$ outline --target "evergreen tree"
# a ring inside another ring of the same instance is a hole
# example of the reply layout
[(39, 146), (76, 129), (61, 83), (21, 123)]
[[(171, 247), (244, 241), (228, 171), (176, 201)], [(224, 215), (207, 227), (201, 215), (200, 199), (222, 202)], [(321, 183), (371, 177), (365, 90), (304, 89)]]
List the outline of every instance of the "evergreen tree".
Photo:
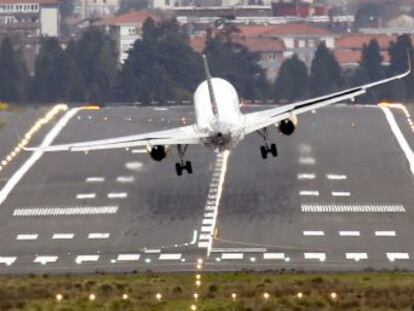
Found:
[(32, 97), (35, 101), (42, 102), (57, 102), (65, 99), (68, 77), (68, 60), (57, 39), (55, 38), (46, 38), (42, 41), (40, 50), (35, 62), (35, 71), (31, 90), (32, 92)]
[(7, 37), (1, 42), (0, 53), (0, 100), (10, 102), (21, 102), (25, 100), (26, 96), (28, 76), (26, 69), (22, 60), (22, 56), (19, 52), (14, 50), (11, 39)]
[(333, 53), (326, 47), (325, 43), (321, 43), (316, 50), (315, 55), (312, 61), (311, 67), (310, 80), (309, 87), (310, 85), (310, 93), (314, 96), (319, 96), (333, 91), (337, 88), (342, 85), (342, 74), (340, 66)]
[(292, 57), (285, 60), (282, 64), (277, 78), (275, 83), (276, 95), (276, 99), (283, 100), (292, 101), (296, 99), (300, 98), (304, 96), (307, 90), (308, 82), (309, 78), (307, 70), (305, 63), (300, 60), (297, 55), (293, 55)]
[(70, 41), (65, 51), (68, 63), (68, 74), (67, 72), (68, 78), (67, 85), (65, 97), (68, 102), (77, 103), (81, 103), (85, 102), (86, 92), (85, 86), (85, 82), (83, 78), (81, 70), (80, 70), (76, 60), (76, 44), (74, 41)]
[[(388, 51), (390, 55), (390, 59), (389, 74), (394, 75), (405, 72), (408, 67), (408, 56), (410, 55), (412, 61), (414, 58), (414, 52), (410, 36), (405, 34), (398, 37), (396, 42), (391, 43)], [(412, 71), (409, 76), (403, 80), (399, 80), (394, 82), (390, 84), (390, 97), (395, 100), (405, 100), (414, 98), (414, 74)]]
[(249, 51), (246, 47), (238, 43), (234, 39), (238, 30), (226, 25), (222, 31), (214, 36), (210, 33), (207, 37), (206, 46), (204, 52), (208, 58), (211, 71), (214, 76), (223, 78), (229, 81), (234, 85), (241, 96), (246, 99), (267, 98), (268, 86), (266, 82), (264, 70), (258, 65), (259, 57), (258, 53)]
[(147, 19), (143, 26), (143, 36), (141, 40), (137, 40), (132, 48), (119, 76), (117, 93), (122, 101), (141, 101), (145, 103), (156, 101), (163, 103), (167, 100), (174, 99), (191, 99), (191, 95), (195, 88), (202, 78), (202, 62), (200, 56), (190, 48), (186, 37), (181, 31), (176, 21), (172, 20), (157, 24), (151, 19)]

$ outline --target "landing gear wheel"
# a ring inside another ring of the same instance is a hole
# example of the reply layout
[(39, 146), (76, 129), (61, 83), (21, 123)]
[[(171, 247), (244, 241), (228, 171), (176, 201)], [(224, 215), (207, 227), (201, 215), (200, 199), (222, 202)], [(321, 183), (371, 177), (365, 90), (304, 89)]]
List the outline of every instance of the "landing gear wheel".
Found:
[(187, 170), (188, 174), (192, 174), (193, 172), (192, 167), (192, 163), (190, 161), (186, 161), (185, 168)]
[(278, 152), (277, 149), (276, 144), (271, 144), (270, 150), (270, 154), (271, 153), (273, 157), (277, 157), (278, 156)]
[(181, 164), (180, 163), (176, 163), (175, 168), (176, 168), (176, 172), (177, 176), (181, 176), (182, 175), (182, 171), (183, 169)]
[(262, 159), (267, 159), (267, 155), (268, 151), (266, 147), (267, 146), (261, 146), (260, 148)]

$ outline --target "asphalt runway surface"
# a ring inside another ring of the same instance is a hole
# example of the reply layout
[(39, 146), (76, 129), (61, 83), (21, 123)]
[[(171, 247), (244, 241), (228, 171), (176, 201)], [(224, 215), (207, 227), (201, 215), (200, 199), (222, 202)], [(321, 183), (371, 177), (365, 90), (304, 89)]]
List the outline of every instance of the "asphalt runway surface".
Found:
[[(203, 260), (203, 270), (220, 271), (248, 269), (255, 270), (319, 270), (410, 269), (414, 268), (413, 219), (414, 130), (409, 109), (337, 105), (299, 116), (299, 127), (291, 137), (280, 135), (275, 127), (271, 129), (271, 140), (277, 143), (279, 154), (277, 158), (261, 159), (259, 150), (262, 140), (259, 135), (251, 134), (232, 152), (219, 154), (200, 146), (190, 146), (185, 159), (193, 161), (194, 175), (175, 176), (174, 165), (178, 158), (175, 146), (170, 149), (167, 159), (161, 162), (153, 162), (144, 148), (78, 153), (72, 152), (38, 153), (20, 152), (1, 173), (0, 208), (0, 274), (36, 273), (74, 273), (150, 271), (193, 271), (199, 259)], [(42, 127), (32, 140), (32, 144), (58, 144), (142, 133), (192, 123), (193, 117), (192, 107), (119, 107), (96, 110), (67, 110)], [(18, 127), (21, 132), (43, 114), (44, 110), (31, 113), (23, 118), (8, 118), (8, 125), (0, 131), (1, 156), (5, 157), (13, 144), (9, 128)]]

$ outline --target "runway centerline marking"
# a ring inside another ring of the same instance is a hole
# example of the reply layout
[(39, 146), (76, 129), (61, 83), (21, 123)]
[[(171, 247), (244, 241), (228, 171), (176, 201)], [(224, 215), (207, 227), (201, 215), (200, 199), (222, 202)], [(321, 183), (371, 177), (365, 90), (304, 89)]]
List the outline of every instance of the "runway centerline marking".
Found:
[(32, 154), (25, 162), (12, 176), (1, 190), (0, 193), (0, 205), (6, 200), (8, 196), (14, 188), (20, 181), (35, 163), (42, 157), (43, 153), (42, 148), (46, 148), (51, 145), (51, 144), (67, 124), (71, 118), (73, 118), (80, 109), (81, 108), (73, 108), (68, 111), (55, 125), (46, 135), (40, 145), (38, 150), (34, 151)]
[(368, 259), (368, 257), (367, 253), (346, 253), (346, 259), (348, 260), (352, 260), (357, 261), (364, 260)]
[(140, 254), (119, 254), (116, 260), (119, 261), (139, 261), (140, 257)]
[(38, 238), (38, 234), (19, 234), (16, 238), (16, 240), (23, 241), (37, 240)]
[(165, 260), (180, 260), (182, 258), (182, 254), (180, 253), (167, 253), (165, 254), (160, 254), (159, 259), (160, 261)]
[(315, 165), (316, 162), (314, 158), (310, 157), (300, 157), (299, 159), (299, 163), (303, 165)]
[(326, 254), (324, 253), (304, 253), (304, 259), (311, 260), (320, 260), (318, 261), (322, 262), (326, 261)]
[(312, 173), (300, 173), (302, 174), (298, 174), (297, 177), (300, 180), (312, 180), (316, 178), (316, 174)]
[(209, 192), (207, 197), (207, 201), (205, 205), (204, 216), (201, 227), (200, 232), (201, 233), (198, 239), (198, 248), (207, 248), (207, 257), (210, 256), (211, 251), (213, 242), (213, 234), (214, 236), (217, 220), (218, 210), (223, 190), (227, 168), (230, 153), (231, 152), (227, 151), (217, 153), (215, 164), (213, 177), (210, 183)]
[(80, 255), (76, 257), (75, 261), (77, 264), (81, 264), (85, 262), (95, 262), (99, 260), (99, 255)]
[(34, 263), (39, 263), (43, 265), (45, 265), (49, 263), (54, 263), (58, 260), (58, 256), (36, 256), (35, 260), (34, 258)]
[(142, 169), (143, 165), (143, 163), (141, 162), (127, 162), (126, 164), (125, 162), (125, 166), (128, 170), (135, 171), (140, 171)]
[(410, 258), (409, 254), (407, 253), (386, 253), (386, 255), (389, 261), (394, 262), (396, 260), (409, 260)]
[(18, 257), (4, 257), (0, 256), (0, 264), (4, 264), (8, 266), (10, 266), (14, 263), (16, 262), (17, 258)]
[(121, 183), (131, 183), (135, 182), (135, 177), (133, 176), (119, 176), (118, 178), (117, 176), (116, 182)]
[(381, 107), (385, 115), (391, 129), (399, 144), (409, 163), (410, 169), (413, 176), (414, 174), (414, 153), (410, 147), (399, 126), (398, 125), (397, 121), (395, 119), (394, 115), (389, 108), (383, 107)]

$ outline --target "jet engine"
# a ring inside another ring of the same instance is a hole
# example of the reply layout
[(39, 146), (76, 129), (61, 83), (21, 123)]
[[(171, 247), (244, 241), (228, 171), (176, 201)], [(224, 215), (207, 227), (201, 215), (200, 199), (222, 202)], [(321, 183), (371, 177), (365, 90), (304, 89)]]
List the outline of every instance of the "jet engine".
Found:
[(293, 134), (296, 128), (298, 121), (296, 116), (294, 115), (292, 115), (292, 116), (279, 122), (278, 127), (280, 132), (285, 135), (289, 135)]
[(150, 154), (151, 158), (156, 161), (162, 161), (166, 156), (166, 150), (165, 146), (158, 145), (151, 147)]

